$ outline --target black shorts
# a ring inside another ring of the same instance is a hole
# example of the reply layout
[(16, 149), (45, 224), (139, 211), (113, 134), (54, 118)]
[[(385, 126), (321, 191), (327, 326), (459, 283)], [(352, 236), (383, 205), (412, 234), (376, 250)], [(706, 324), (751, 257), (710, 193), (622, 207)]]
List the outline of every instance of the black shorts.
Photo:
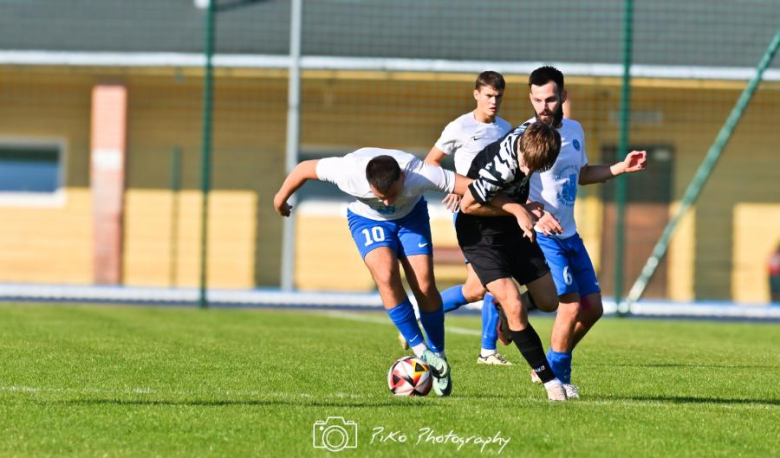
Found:
[(519, 227), (506, 230), (495, 231), (459, 217), (456, 225), (459, 244), (465, 256), (469, 261), (483, 286), (501, 278), (514, 278), (519, 283), (525, 285), (546, 275), (550, 270), (543, 253), (537, 242), (532, 242), (527, 238), (523, 237)]

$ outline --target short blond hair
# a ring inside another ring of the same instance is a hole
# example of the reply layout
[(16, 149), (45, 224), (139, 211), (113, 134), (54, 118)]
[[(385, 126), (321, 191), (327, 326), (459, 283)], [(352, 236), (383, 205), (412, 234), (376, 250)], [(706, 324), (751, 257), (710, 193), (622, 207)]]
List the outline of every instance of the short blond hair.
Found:
[(544, 172), (550, 169), (554, 164), (559, 154), (561, 146), (561, 139), (560, 135), (556, 129), (542, 122), (535, 122), (529, 126), (523, 133), (519, 141), (519, 152), (522, 156), (525, 165), (532, 171)]

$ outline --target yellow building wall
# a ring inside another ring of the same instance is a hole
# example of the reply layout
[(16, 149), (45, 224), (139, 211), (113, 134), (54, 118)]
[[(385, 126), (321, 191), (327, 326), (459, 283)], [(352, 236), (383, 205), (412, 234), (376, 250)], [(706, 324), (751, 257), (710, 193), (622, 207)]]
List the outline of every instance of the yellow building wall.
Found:
[[(61, 206), (33, 208), (0, 206), (0, 218), (15, 222), (0, 229), (0, 249), (9, 254), (0, 258), (0, 281), (91, 283), (92, 223), (89, 189), (89, 107), (91, 87), (98, 82), (124, 82), (129, 90), (129, 116), (124, 275), (127, 285), (195, 285), (199, 263), (199, 198), (202, 86), (198, 72), (178, 71), (83, 69), (79, 72), (48, 69), (1, 68), (0, 73), (0, 137), (63, 139), (67, 144), (65, 201)], [(284, 178), (286, 83), (283, 75), (220, 71), (215, 88), (209, 279), (213, 287), (275, 286), (279, 283), (282, 220), (272, 211), (272, 198)], [(744, 280), (741, 250), (725, 250), (745, 235), (742, 205), (764, 205), (780, 201), (777, 179), (776, 136), (771, 128), (780, 112), (780, 92), (776, 86), (762, 85), (689, 218), (684, 221), (669, 251), (669, 297), (681, 300), (756, 296)], [(301, 146), (306, 154), (342, 154), (363, 146), (398, 148), (425, 154), (448, 121), (473, 108), (470, 86), (472, 75), (414, 81), (421, 76), (363, 79), (307, 71), (303, 87)], [(631, 133), (631, 144), (668, 144), (674, 148), (673, 201), (680, 198), (740, 92), (742, 84), (654, 85), (638, 80), (632, 93), (632, 111), (661, 114), (659, 119), (635, 123)], [(344, 289), (374, 289), (349, 235), (345, 220), (299, 215), (296, 278), (302, 287), (314, 289), (339, 286), (335, 277), (349, 277)], [(573, 78), (566, 80), (575, 116), (584, 126), (590, 163), (602, 163), (601, 149), (618, 141), (619, 86), (611, 79)], [(598, 271), (608, 260), (601, 260), (603, 226), (600, 184), (581, 189), (576, 210), (579, 228)], [(171, 260), (170, 152), (177, 146), (182, 152), (182, 188), (179, 207), (178, 254)], [(515, 125), (529, 116), (524, 78), (510, 76), (501, 116)], [(450, 218), (431, 215), (434, 244), (457, 247)], [(436, 267), (440, 279), (457, 279), (464, 270), (459, 264)], [(324, 244), (312, 235), (325, 230), (331, 238)], [(335, 258), (345, 264), (337, 269), (328, 269)], [(306, 255), (327, 248), (333, 253)]]
[[(125, 283), (132, 285), (167, 285), (171, 283), (170, 272), (175, 264), (177, 286), (198, 285), (200, 262), (200, 181), (201, 175), (202, 89), (199, 78), (186, 75), (157, 76), (149, 75), (132, 75), (126, 78), (130, 95), (128, 180), (125, 249)], [(222, 288), (246, 288), (256, 286), (278, 286), (280, 277), (282, 219), (273, 211), (272, 199), (284, 176), (284, 138), (286, 126), (286, 80), (279, 78), (216, 78), (214, 98), (211, 190), (209, 201), (209, 246), (207, 278), (210, 286)], [(178, 254), (174, 264), (170, 258), (171, 182), (171, 153), (175, 147), (181, 151), (181, 181), (183, 189), (180, 196)]]
[[(668, 290), (669, 299), (677, 301), (691, 301), (695, 299), (694, 289), (695, 267), (695, 249), (696, 245), (695, 230), (695, 207), (692, 207), (680, 222), (668, 248), (667, 256), (669, 269), (668, 276)], [(670, 207), (670, 220), (679, 206), (679, 201)]]
[(0, 203), (0, 269), (0, 282), (87, 284), (92, 283), (92, 204), (88, 184), (90, 101), (90, 84), (86, 77), (64, 77), (56, 79), (47, 74), (0, 70), (0, 138), (32, 140), (39, 139), (62, 141), (65, 146), (65, 177), (62, 195), (51, 199), (51, 203), (39, 206), (28, 206), (23, 203)]
[(770, 298), (768, 264), (770, 256), (775, 252), (780, 243), (780, 204), (752, 204), (746, 203), (735, 206), (733, 214), (734, 236), (732, 249), (733, 263), (734, 267), (732, 273), (732, 294), (736, 302), (748, 304), (768, 303)]
[(92, 283), (92, 207), (91, 194), (84, 189), (72, 188), (66, 190), (64, 203), (60, 206), (42, 207), (30, 207), (0, 206), (0, 251), (0, 282), (33, 283), (86, 284)]
[[(178, 204), (169, 191), (129, 190), (126, 194), (125, 228), (124, 283), (130, 286), (168, 286), (191, 287), (199, 285), (201, 254), (201, 212), (202, 194), (194, 191), (185, 191), (178, 196)], [(212, 287), (227, 288), (250, 288), (254, 286), (255, 227), (257, 203), (256, 194), (251, 192), (225, 191), (213, 191), (209, 198), (208, 254), (207, 284)], [(177, 221), (174, 234), (174, 217)]]

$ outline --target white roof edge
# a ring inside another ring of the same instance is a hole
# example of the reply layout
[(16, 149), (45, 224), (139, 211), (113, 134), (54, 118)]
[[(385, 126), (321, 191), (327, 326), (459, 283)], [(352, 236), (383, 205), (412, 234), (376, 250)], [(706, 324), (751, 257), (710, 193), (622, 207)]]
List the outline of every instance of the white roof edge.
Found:
[[(622, 75), (622, 66), (618, 64), (558, 62), (461, 61), (452, 60), (306, 56), (301, 58), (301, 68), (308, 70), (336, 70), (410, 72), (480, 72), (488, 68), (507, 74), (526, 74), (541, 65), (550, 64), (561, 69), (569, 76), (618, 77)], [(56, 66), (60, 65), (81, 66), (155, 67), (202, 67), (205, 62), (205, 55), (197, 53), (169, 53), (22, 51), (6, 50), (0, 52), (0, 65)], [(755, 75), (755, 68), (737, 67), (673, 66), (651, 65), (633, 65), (631, 71), (632, 77), (716, 80), (747, 80)], [(280, 55), (216, 54), (213, 59), (214, 67), (223, 68), (285, 69), (289, 67), (290, 57)], [(780, 81), (780, 69), (769, 69), (764, 74), (764, 81)]]

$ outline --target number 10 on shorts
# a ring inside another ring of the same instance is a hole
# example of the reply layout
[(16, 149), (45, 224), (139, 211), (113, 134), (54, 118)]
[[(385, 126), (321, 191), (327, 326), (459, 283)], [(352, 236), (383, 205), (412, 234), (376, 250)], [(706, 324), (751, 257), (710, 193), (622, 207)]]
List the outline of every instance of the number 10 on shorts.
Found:
[(381, 242), (385, 240), (385, 234), (383, 228), (379, 226), (375, 226), (370, 229), (363, 229), (362, 232), (366, 240), (364, 246), (369, 246), (376, 242)]

